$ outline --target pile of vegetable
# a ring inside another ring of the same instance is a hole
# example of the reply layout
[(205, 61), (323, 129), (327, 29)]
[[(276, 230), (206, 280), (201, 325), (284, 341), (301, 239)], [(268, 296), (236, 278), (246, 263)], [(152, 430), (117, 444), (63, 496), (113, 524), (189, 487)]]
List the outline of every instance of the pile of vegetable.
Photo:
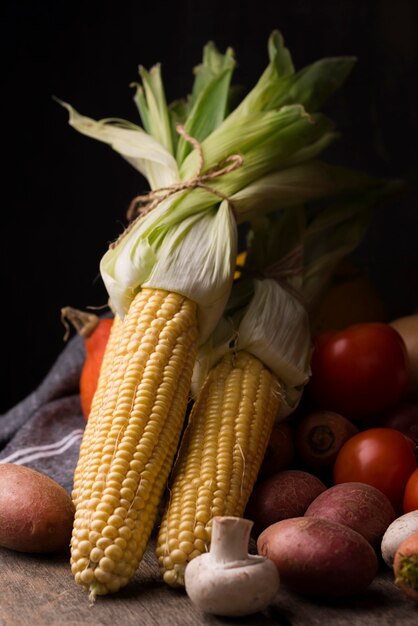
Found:
[[(393, 569), (394, 581), (408, 597), (417, 600), (418, 578), (418, 477), (417, 456), (418, 430), (418, 399), (413, 383), (416, 364), (414, 353), (415, 336), (402, 335), (395, 329), (404, 327), (404, 319), (390, 323), (364, 322), (341, 329), (322, 331), (315, 339), (315, 350), (312, 361), (312, 376), (296, 414), (275, 426), (258, 481), (249, 500), (246, 515), (253, 520), (258, 552), (272, 559), (277, 565), (283, 585), (300, 594), (326, 597), (350, 595), (366, 588), (373, 581), (379, 566)], [(304, 474), (304, 482), (312, 481), (311, 493), (298, 487), (299, 474)], [(324, 482), (319, 495), (313, 486), (318, 479)], [(407, 316), (408, 330), (415, 316)], [(352, 541), (346, 540), (347, 527)], [(339, 394), (334, 389), (339, 383)]]
[[(217, 516), (242, 516), (256, 480), (277, 415), (282, 419), (296, 408), (310, 373), (311, 344), (307, 308), (278, 275), (250, 276), (252, 271), (300, 257), (294, 251), (303, 246), (303, 272), (293, 272), (297, 290), (310, 302), (317, 296), (338, 261), (358, 243), (367, 226), (374, 205), (386, 186), (362, 173), (326, 164), (316, 158), (336, 137), (332, 122), (318, 110), (330, 95), (344, 82), (355, 61), (352, 57), (323, 59), (297, 72), (279, 32), (273, 32), (268, 42), (269, 64), (252, 90), (237, 104), (231, 82), (235, 61), (231, 48), (222, 55), (211, 42), (205, 47), (190, 96), (167, 106), (160, 66), (141, 70), (135, 98), (143, 127), (123, 120), (108, 119), (97, 122), (79, 114), (67, 103), (71, 125), (82, 133), (111, 145), (148, 180), (150, 191), (135, 198), (128, 212), (129, 224), (102, 259), (100, 268), (115, 316), (104, 355), (75, 474), (73, 497), (76, 509), (70, 564), (77, 583), (89, 590), (91, 598), (118, 590), (132, 578), (145, 550), (171, 470), (170, 497), (165, 506), (157, 542), (157, 554), (164, 579), (169, 585), (183, 585), (186, 565), (210, 546), (213, 519)], [(246, 224), (251, 234), (242, 280), (235, 281), (239, 226)], [(260, 246), (271, 225), (275, 236), (275, 254), (260, 258)], [(189, 422), (182, 435), (190, 389), (194, 400)], [(318, 232), (324, 236), (325, 245), (318, 245)], [(314, 206), (323, 199), (327, 206)]]
[[(253, 89), (237, 104), (231, 84), (235, 61), (232, 49), (221, 55), (213, 44), (206, 45), (190, 96), (167, 106), (159, 64), (149, 72), (141, 68), (135, 99), (143, 126), (112, 119), (95, 122), (66, 105), (72, 125), (80, 132), (109, 144), (147, 178), (151, 191), (135, 198), (128, 213), (129, 224), (101, 261), (101, 271), (115, 317), (105, 349), (87, 358), (101, 365), (95, 398), (82, 402), (87, 424), (75, 477), (73, 497), (76, 508), (71, 560), (75, 581), (89, 590), (90, 597), (116, 591), (128, 582), (139, 564), (162, 503), (162, 515), (157, 541), (157, 555), (164, 580), (172, 586), (186, 585), (189, 568), (200, 570), (200, 556), (211, 559), (214, 520), (252, 519), (259, 555), (266, 555), (276, 564), (282, 583), (300, 593), (334, 596), (356, 593), (369, 585), (378, 571), (378, 547), (387, 528), (406, 510), (417, 509), (415, 444), (401, 432), (393, 414), (416, 389), (416, 346), (409, 338), (411, 318), (388, 325), (381, 314), (355, 326), (347, 324), (316, 334), (313, 345), (310, 330), (326, 319), (318, 313), (330, 280), (366, 231), (375, 206), (391, 189), (391, 185), (354, 171), (329, 165), (316, 157), (337, 137), (329, 120), (318, 111), (330, 94), (343, 83), (353, 66), (353, 58), (325, 59), (296, 72), (280, 33), (273, 32), (268, 45), (270, 63)], [(238, 267), (238, 234), (243, 225), (247, 236)], [(187, 424), (186, 409), (190, 390), (193, 402)], [(169, 498), (164, 501), (164, 486), (170, 475)], [(416, 425), (414, 407), (408, 427)]]
[[(86, 339), (86, 361), (79, 384), (86, 426), (74, 479), (70, 565), (76, 582), (89, 592), (90, 598), (118, 591), (131, 580), (141, 560), (160, 510), (156, 552), (163, 580), (171, 586), (185, 586), (193, 602), (205, 610), (231, 616), (263, 609), (277, 592), (279, 581), (296, 593), (336, 597), (362, 592), (377, 575), (380, 554), (401, 515), (418, 509), (416, 385), (417, 356), (413, 317), (389, 324), (382, 320), (330, 329), (313, 337), (311, 332), (329, 282), (364, 235), (376, 206), (393, 188), (392, 184), (318, 159), (337, 135), (331, 121), (319, 111), (329, 96), (344, 83), (355, 62), (352, 57), (323, 59), (297, 72), (279, 32), (273, 32), (268, 42), (269, 64), (254, 87), (238, 103), (232, 80), (235, 61), (231, 48), (222, 55), (211, 42), (205, 48), (189, 97), (167, 105), (160, 66), (141, 70), (135, 98), (142, 125), (112, 118), (96, 121), (81, 115), (67, 103), (71, 124), (77, 131), (110, 145), (146, 178), (151, 189), (132, 200), (127, 225), (99, 264), (114, 319), (101, 319), (68, 309), (62, 311)], [(417, 580), (416, 542), (402, 534), (404, 541), (391, 549), (397, 583), (411, 595)], [(238, 571), (235, 582), (222, 578), (234, 603), (220, 599), (210, 568)], [(257, 541), (258, 556), (246, 554), (250, 530)], [(406, 419), (396, 412), (409, 401)], [(195, 586), (202, 576), (205, 597)], [(246, 241), (239, 257), (238, 239)]]

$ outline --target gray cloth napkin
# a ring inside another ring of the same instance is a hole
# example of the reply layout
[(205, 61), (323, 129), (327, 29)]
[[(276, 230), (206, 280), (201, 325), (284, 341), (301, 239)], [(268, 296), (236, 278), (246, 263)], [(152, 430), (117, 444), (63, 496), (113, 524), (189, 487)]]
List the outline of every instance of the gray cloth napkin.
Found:
[(84, 339), (74, 335), (57, 359), (51, 369), (37, 389), (6, 413), (0, 416), (0, 463), (14, 463), (24, 465), (50, 476), (70, 493), (73, 485), (73, 477), (85, 424), (81, 409), (79, 393), (79, 381), (81, 370), (85, 358)]

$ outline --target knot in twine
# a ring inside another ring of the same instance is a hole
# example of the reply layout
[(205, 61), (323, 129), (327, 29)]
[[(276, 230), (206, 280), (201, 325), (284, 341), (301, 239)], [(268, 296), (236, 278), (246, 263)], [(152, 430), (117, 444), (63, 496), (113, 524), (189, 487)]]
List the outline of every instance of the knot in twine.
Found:
[(290, 281), (294, 278), (302, 276), (304, 268), (304, 248), (302, 243), (299, 243), (283, 257), (277, 261), (264, 268), (262, 272), (264, 278), (269, 278), (275, 280), (278, 284), (292, 295), (306, 308), (306, 302), (300, 290), (293, 286)]
[(250, 268), (246, 270), (245, 265), (238, 270), (247, 278), (265, 279), (269, 279), (273, 280), (292, 295), (306, 308), (306, 302), (300, 290), (293, 286), (291, 282), (293, 278), (301, 277), (304, 270), (304, 248), (302, 243), (299, 243), (280, 259), (270, 264), (259, 270)]
[(127, 212), (127, 217), (130, 223), (123, 233), (110, 247), (115, 247), (121, 239), (125, 237), (139, 219), (157, 207), (159, 203), (177, 192), (200, 188), (206, 190), (222, 199), (227, 201), (236, 219), (236, 213), (233, 204), (228, 196), (207, 184), (207, 182), (227, 174), (241, 167), (244, 161), (243, 157), (238, 154), (233, 154), (229, 156), (221, 163), (204, 173), (203, 174), (204, 163), (204, 159), (202, 147), (199, 141), (187, 133), (183, 125), (177, 124), (176, 129), (179, 134), (195, 148), (198, 156), (198, 171), (196, 175), (188, 180), (175, 182), (168, 186), (159, 188), (151, 191), (145, 194), (138, 195), (133, 198)]

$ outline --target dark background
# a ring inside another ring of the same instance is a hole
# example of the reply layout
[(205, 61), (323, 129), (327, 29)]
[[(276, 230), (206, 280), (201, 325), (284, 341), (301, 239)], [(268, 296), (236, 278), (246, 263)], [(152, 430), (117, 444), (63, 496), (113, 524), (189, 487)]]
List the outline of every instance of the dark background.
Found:
[(63, 327), (60, 321), (60, 308), (66, 304), (81, 308), (104, 305), (107, 297), (98, 274), (98, 264), (108, 245), (121, 231), (129, 200), (147, 188), (138, 173), (108, 147), (82, 136), (67, 125), (67, 113), (52, 99), (53, 95), (71, 103), (80, 112), (93, 118), (120, 117), (139, 122), (129, 84), (138, 79), (137, 68), (161, 62), (168, 101), (186, 95), (192, 84), (191, 68), (200, 62), (203, 45), (211, 38), (223, 52), (228, 45), (234, 48), (238, 63), (234, 80), (251, 88), (267, 63), (267, 38), (274, 28), (281, 30), (298, 69), (324, 56), (355, 55), (359, 60), (351, 77), (326, 109), (342, 133), (342, 140), (327, 152), (328, 160), (363, 169), (382, 176), (403, 178), (407, 184), (405, 194), (380, 209), (353, 260), (364, 268), (385, 301), (390, 318), (412, 312), (417, 307), (418, 281), (417, 133), (418, 3), (414, 1), (296, 0), (286, 2), (227, 0), (165, 2), (71, 2), (38, 0), (3, 3), (1, 11), (1, 72), (2, 230), (1, 285), (3, 328), (1, 412), (22, 399), (39, 383), (63, 347)]

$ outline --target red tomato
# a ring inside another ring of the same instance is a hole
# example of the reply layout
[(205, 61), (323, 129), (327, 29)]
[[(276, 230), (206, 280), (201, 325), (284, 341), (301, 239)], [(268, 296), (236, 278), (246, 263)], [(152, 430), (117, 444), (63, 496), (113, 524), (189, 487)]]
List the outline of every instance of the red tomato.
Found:
[(405, 346), (401, 337), (392, 327), (383, 323), (363, 323), (351, 326), (341, 331), (330, 331), (317, 336), (312, 361), (312, 376), (309, 385), (310, 394), (319, 408), (334, 411), (352, 419), (362, 418), (385, 411), (399, 402), (405, 394), (408, 382), (408, 360)]
[(402, 514), (402, 503), (405, 486), (410, 476), (417, 468), (416, 458), (409, 442), (405, 436), (397, 430), (386, 428), (373, 428), (361, 432), (353, 436), (343, 445), (338, 454), (334, 466), (334, 484), (349, 482), (360, 482), (372, 485), (380, 490), (388, 497), (398, 514)]
[(406, 485), (404, 494), (403, 507), (404, 513), (407, 513), (411, 511), (418, 510), (418, 469), (416, 469), (410, 476)]

